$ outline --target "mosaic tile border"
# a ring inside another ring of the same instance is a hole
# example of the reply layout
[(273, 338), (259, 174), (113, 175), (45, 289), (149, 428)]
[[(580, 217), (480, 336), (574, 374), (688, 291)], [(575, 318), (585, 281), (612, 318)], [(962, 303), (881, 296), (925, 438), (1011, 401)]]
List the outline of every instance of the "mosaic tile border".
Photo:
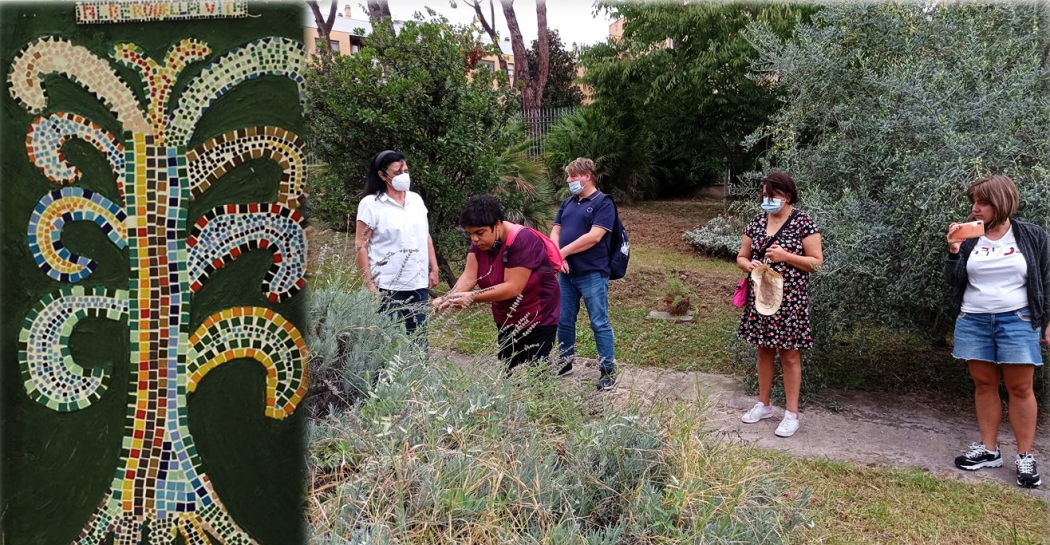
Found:
[(201, 379), (218, 365), (239, 358), (255, 359), (266, 368), (266, 416), (280, 420), (291, 414), (304, 396), (307, 388), (306, 367), (300, 363), (299, 358), (307, 353), (305, 342), (298, 330), (278, 313), (262, 307), (235, 307), (215, 313), (208, 317), (189, 339), (190, 345), (196, 348), (187, 355), (189, 382), (189, 391), (193, 392)]
[(293, 209), (298, 207), (304, 190), (305, 158), (305, 142), (294, 133), (277, 127), (260, 126), (231, 131), (210, 140), (186, 153), (189, 164), (189, 173), (192, 184), (192, 194), (196, 196), (204, 192), (220, 178), (238, 166), (254, 159), (267, 158), (277, 162), (282, 170), (277, 201)]
[(65, 412), (78, 410), (88, 406), (101, 397), (107, 390), (111, 375), (109, 371), (100, 367), (87, 369), (74, 362), (69, 349), (69, 339), (77, 323), (84, 318), (105, 318), (126, 323), (128, 316), (128, 291), (72, 286), (41, 298), (26, 316), (19, 337), (18, 348), (24, 388), (31, 399), (53, 410)]
[(33, 114), (41, 114), (49, 101), (43, 85), (45, 77), (50, 74), (62, 75), (86, 88), (113, 112), (125, 130), (147, 133), (150, 126), (139, 105), (135, 94), (105, 59), (99, 57), (86, 48), (57, 37), (44, 37), (31, 42), (15, 57), (8, 78), (10, 93), (15, 102)]
[(187, 240), (189, 268), (190, 291), (197, 292), (209, 276), (246, 252), (257, 249), (268, 249), (273, 252), (273, 263), (267, 272), (262, 288), (270, 302), (281, 302), (295, 295), (305, 286), (306, 258), (306, 240), (302, 225), (302, 216), (296, 211), (277, 203), (269, 204), (225, 205), (214, 209), (203, 215), (194, 225)]
[(165, 134), (167, 126), (166, 109), (170, 97), (170, 93), (180, 74), (189, 63), (205, 59), (212, 51), (206, 43), (190, 38), (181, 41), (171, 47), (165, 55), (164, 64), (159, 64), (151, 58), (143, 55), (135, 44), (126, 43), (117, 45), (111, 55), (117, 62), (137, 69), (149, 93), (147, 113), (152, 129), (152, 134), (161, 137)]
[(302, 43), (291, 39), (278, 37), (267, 37), (249, 42), (241, 47), (230, 51), (213, 61), (192, 79), (180, 97), (178, 106), (172, 115), (168, 131), (172, 144), (186, 145), (199, 118), (221, 97), (242, 82), (266, 75), (284, 76), (293, 80), (298, 87), (301, 108), (305, 99), (305, 81), (302, 75), (307, 67), (306, 53)]
[(96, 224), (118, 248), (123, 249), (127, 244), (126, 222), (127, 217), (123, 209), (100, 194), (78, 187), (66, 187), (51, 192), (43, 197), (32, 210), (27, 229), (27, 239), (29, 248), (38, 267), (52, 279), (66, 283), (75, 283), (87, 278), (99, 265), (92, 259), (74, 254), (65, 247), (61, 241), (62, 231), (66, 224), (75, 221), (90, 221)]
[(123, 195), (123, 181), (125, 165), (124, 146), (116, 137), (98, 125), (77, 114), (58, 112), (49, 116), (38, 118), (32, 122), (28, 130), (26, 140), (26, 150), (30, 161), (52, 182), (60, 184), (70, 184), (78, 182), (82, 175), (80, 169), (68, 162), (61, 150), (69, 139), (76, 137), (89, 143), (106, 157), (115, 175), (121, 195)]

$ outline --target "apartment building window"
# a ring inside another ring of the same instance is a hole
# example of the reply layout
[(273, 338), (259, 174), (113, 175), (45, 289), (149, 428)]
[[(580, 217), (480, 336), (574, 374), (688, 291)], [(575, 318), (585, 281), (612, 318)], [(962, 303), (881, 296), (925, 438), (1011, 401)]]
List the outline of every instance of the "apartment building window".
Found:
[(486, 69), (491, 72), (495, 72), (495, 63), (491, 61), (481, 61), (477, 64), (479, 69)]
[[(340, 50), (340, 46), (338, 40), (329, 40), (329, 45), (331, 50), (338, 53)], [(315, 41), (315, 45), (318, 50), (320, 50), (322, 46), (323, 42), (323, 38), (317, 38)]]

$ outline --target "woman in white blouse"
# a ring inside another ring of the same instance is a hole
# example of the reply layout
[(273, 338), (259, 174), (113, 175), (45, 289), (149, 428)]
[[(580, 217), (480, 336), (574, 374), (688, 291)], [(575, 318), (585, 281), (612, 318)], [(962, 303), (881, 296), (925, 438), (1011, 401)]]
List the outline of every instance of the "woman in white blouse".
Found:
[(357, 265), (367, 289), (381, 292), (384, 298), (383, 311), (392, 313), (404, 324), (409, 334), (419, 333), (418, 341), (426, 347), (426, 310), (430, 288), (436, 286), (439, 277), (435, 251), (428, 224), (427, 209), (419, 195), (411, 191), (407, 163), (403, 155), (390, 149), (379, 153), (370, 160), (366, 177), (366, 184), (357, 212), (355, 244)]

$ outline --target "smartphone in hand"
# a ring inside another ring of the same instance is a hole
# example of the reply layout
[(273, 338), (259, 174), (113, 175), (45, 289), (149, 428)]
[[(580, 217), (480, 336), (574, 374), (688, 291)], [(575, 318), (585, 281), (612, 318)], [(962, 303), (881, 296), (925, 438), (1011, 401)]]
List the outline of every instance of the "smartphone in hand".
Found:
[(979, 237), (985, 235), (984, 225), (983, 221), (977, 221), (962, 223), (958, 224), (958, 229), (952, 234), (952, 238), (956, 240), (960, 240)]

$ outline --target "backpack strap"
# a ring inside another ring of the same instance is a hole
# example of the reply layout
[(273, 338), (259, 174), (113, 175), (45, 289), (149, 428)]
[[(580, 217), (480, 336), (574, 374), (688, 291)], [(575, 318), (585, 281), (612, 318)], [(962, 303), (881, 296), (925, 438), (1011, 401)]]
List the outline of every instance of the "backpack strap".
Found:
[[(504, 248), (502, 251), (502, 262), (505, 267), (508, 260), (508, 254), (509, 248), (515, 239), (518, 232), (530, 228), (523, 225), (518, 225), (516, 229), (508, 230), (507, 238), (504, 244)], [(538, 267), (536, 270), (547, 270), (554, 271), (553, 267), (549, 264)], [(548, 257), (548, 263), (550, 260), (549, 255)]]

